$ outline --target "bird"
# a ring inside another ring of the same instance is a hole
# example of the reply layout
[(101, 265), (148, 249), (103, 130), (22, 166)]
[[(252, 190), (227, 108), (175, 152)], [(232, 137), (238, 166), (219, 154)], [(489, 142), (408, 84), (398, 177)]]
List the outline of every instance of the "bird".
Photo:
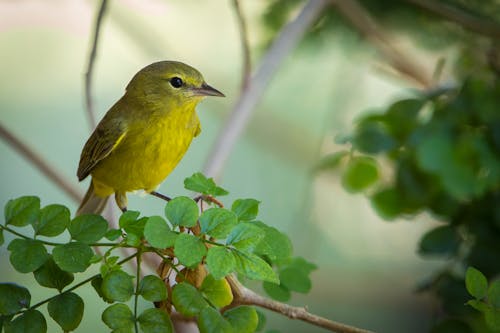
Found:
[(117, 205), (123, 212), (127, 210), (127, 193), (140, 190), (158, 196), (168, 198), (155, 191), (161, 182), (170, 174), (184, 155), (193, 139), (201, 133), (201, 125), (195, 109), (199, 102), (207, 96), (225, 97), (223, 93), (207, 84), (199, 71), (184, 63), (176, 61), (161, 61), (150, 64), (137, 72), (126, 87), (124, 94), (106, 113), (86, 142), (82, 150), (76, 176), (82, 181), (91, 175), (90, 185), (75, 215), (90, 214), (101, 214), (109, 197), (113, 194)]

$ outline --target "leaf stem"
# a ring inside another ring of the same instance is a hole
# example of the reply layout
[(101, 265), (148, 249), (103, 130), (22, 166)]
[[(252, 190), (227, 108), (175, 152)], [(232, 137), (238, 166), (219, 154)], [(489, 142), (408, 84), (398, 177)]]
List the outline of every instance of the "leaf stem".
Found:
[(137, 315), (138, 304), (139, 290), (141, 268), (142, 250), (139, 250), (136, 254), (137, 265), (136, 270), (136, 288), (134, 298), (134, 323), (135, 333), (139, 333)]

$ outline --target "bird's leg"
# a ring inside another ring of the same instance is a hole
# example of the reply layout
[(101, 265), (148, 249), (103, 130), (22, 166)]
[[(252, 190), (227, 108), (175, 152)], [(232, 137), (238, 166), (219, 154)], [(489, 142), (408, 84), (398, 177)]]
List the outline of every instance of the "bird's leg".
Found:
[(171, 200), (171, 198), (167, 196), (155, 191), (152, 191), (148, 193), (163, 200), (167, 201), (167, 202)]
[(126, 212), (127, 210), (128, 199), (127, 198), (126, 193), (122, 192), (115, 192), (115, 200), (118, 206), (122, 212)]

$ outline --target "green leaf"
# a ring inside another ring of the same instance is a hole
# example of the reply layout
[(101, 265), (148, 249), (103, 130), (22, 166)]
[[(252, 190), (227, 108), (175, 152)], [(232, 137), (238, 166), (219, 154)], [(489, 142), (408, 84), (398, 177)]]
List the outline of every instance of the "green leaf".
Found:
[(475, 309), (481, 312), (485, 312), (490, 306), (485, 303), (485, 302), (477, 300), (478, 299), (473, 299), (471, 300), (470, 300), (466, 303)]
[(50, 258), (39, 268), (34, 272), (34, 276), (36, 280), (41, 286), (49, 288), (54, 288), (60, 291), (66, 286), (73, 282), (74, 278), (73, 274), (62, 270), (57, 266), (52, 257), (48, 257)]
[(388, 188), (381, 190), (374, 194), (371, 199), (371, 203), (373, 207), (379, 215), (383, 218), (387, 220), (392, 220), (396, 218), (402, 212), (402, 208), (403, 204), (401, 199), (400, 194), (396, 189), (392, 188)]
[(165, 208), (165, 215), (172, 224), (174, 226), (179, 226), (192, 227), (196, 225), (198, 218), (199, 209), (196, 203), (190, 197), (181, 196), (173, 199), (168, 202)]
[(220, 312), (211, 307), (207, 307), (202, 310), (198, 318), (198, 326), (200, 333), (234, 333), (231, 325), (220, 313)]
[(256, 331), (259, 322), (259, 318), (256, 311), (254, 307), (250, 306), (239, 306), (224, 312), (224, 317), (228, 320), (232, 327), (234, 332), (243, 333), (252, 333)]
[(232, 205), (231, 209), (237, 216), (239, 221), (250, 221), (255, 219), (258, 214), (258, 211), (260, 202), (254, 199), (236, 199)]
[(101, 287), (101, 290), (105, 298), (115, 301), (120, 302), (126, 302), (131, 298), (134, 293), (133, 277), (121, 270), (115, 270), (106, 275), (103, 279)]
[(488, 283), (486, 277), (478, 270), (473, 267), (468, 267), (466, 274), (465, 280), (466, 288), (470, 295), (471, 295), (477, 299), (481, 299), (485, 297), (487, 293), (488, 287)]
[(38, 218), (40, 210), (40, 199), (35, 196), (24, 196), (16, 199), (10, 200), (7, 203), (4, 210), (6, 224), (9, 224), (20, 227), (28, 225), (34, 223)]
[(224, 247), (212, 247), (208, 249), (206, 260), (209, 272), (217, 279), (223, 278), (234, 271), (236, 262), (232, 252)]
[(10, 261), (12, 265), (18, 272), (23, 273), (33, 272), (37, 269), (42, 266), (49, 257), (47, 251), (42, 242), (37, 240), (25, 239), (15, 239), (8, 245), (8, 250), (11, 251), (10, 257)]
[(342, 176), (342, 184), (348, 191), (353, 192), (359, 192), (367, 188), (372, 185), (378, 180), (379, 174), (378, 167), (376, 162), (373, 158), (362, 156), (364, 157), (358, 157), (352, 158), (349, 162), (345, 171)]
[(113, 301), (105, 297), (105, 296), (102, 291), (102, 284), (103, 280), (102, 276), (98, 276), (93, 279), (92, 278), (91, 284), (99, 296), (100, 297), (106, 302), (109, 303), (113, 303)]
[(345, 157), (349, 155), (349, 151), (339, 151), (332, 154), (323, 157), (315, 168), (318, 171), (329, 170), (336, 169), (341, 163), (344, 158)]
[(208, 235), (217, 239), (222, 239), (226, 238), (229, 233), (234, 226), (238, 223), (238, 219), (234, 212), (221, 208), (211, 208), (203, 212), (200, 217), (200, 224), (202, 233), (208, 234)]
[(201, 286), (200, 291), (210, 303), (219, 308), (229, 305), (233, 301), (233, 296), (230, 285), (225, 279), (221, 279), (217, 280), (210, 274), (205, 277)]
[(500, 331), (500, 310), (498, 309), (493, 308), (489, 308), (484, 312), (485, 318), (486, 324), (487, 324), (489, 328), (496, 332)]
[(0, 229), (0, 246), (1, 246), (3, 245), (5, 241), (3, 231), (3, 229)]
[(262, 229), (252, 223), (248, 222), (242, 222), (235, 226), (230, 233), (226, 240), (226, 244), (231, 245), (241, 251), (251, 252), (254, 250), (265, 235)]
[(72, 238), (77, 241), (88, 244), (96, 242), (103, 238), (107, 231), (108, 227), (108, 223), (102, 216), (98, 215), (92, 215), (81, 215), (74, 218), (71, 222), (68, 228)]
[(197, 266), (201, 261), (206, 254), (207, 250), (203, 242), (198, 238), (193, 235), (182, 233), (178, 235), (178, 236), (175, 242), (174, 252), (180, 263), (187, 267), (191, 268)]
[(265, 281), (264, 283), (263, 281), (263, 288), (266, 293), (272, 298), (275, 300), (282, 302), (287, 302), (291, 297), (291, 293), (289, 289), (282, 285)]
[(489, 285), (487, 296), (488, 294), (488, 301), (494, 308), (499, 309), (500, 309), (500, 280), (496, 280)]
[(260, 255), (264, 255), (273, 260), (279, 260), (287, 258), (292, 255), (292, 244), (288, 236), (273, 227), (268, 226), (263, 223), (259, 221), (252, 222), (264, 231), (264, 236), (255, 249), (255, 253)]
[(282, 285), (288, 289), (295, 292), (304, 293), (308, 293), (312, 286), (311, 280), (309, 279), (308, 274), (301, 270), (297, 268), (292, 267), (288, 267), (280, 271), (279, 275), (279, 279)]
[(68, 226), (70, 222), (70, 212), (68, 208), (62, 205), (55, 204), (49, 205), (41, 209), (39, 219), (32, 224), (34, 230), (36, 235), (41, 235), (49, 237), (54, 237), (62, 233)]
[(120, 237), (122, 236), (122, 231), (119, 229), (111, 229), (107, 231), (104, 237), (109, 240), (111, 241), (115, 241), (116, 240)]
[(43, 333), (47, 332), (47, 324), (45, 319), (41, 312), (37, 310), (28, 310), (28, 311), (17, 317), (13, 321), (5, 323), (5, 328), (4, 326), (5, 333)]
[(52, 255), (55, 262), (62, 270), (73, 273), (80, 272), (84, 272), (90, 264), (90, 260), (91, 260), (94, 254), (93, 250), (88, 245), (78, 242), (72, 242), (70, 243), (56, 246), (52, 251)]
[(153, 275), (147, 275), (140, 281), (139, 290), (139, 294), (145, 299), (152, 302), (158, 302), (167, 299), (167, 290), (164, 281), (157, 276)]
[(130, 226), (134, 225), (137, 221), (138, 218), (140, 214), (140, 212), (136, 211), (128, 210), (124, 212), (123, 212), (119, 219), (119, 227), (125, 229)]
[(154, 308), (150, 308), (152, 309), (147, 309), (138, 317), (138, 321), (143, 332), (146, 333), (173, 333), (173, 326), (169, 316), (164, 311)]
[(379, 121), (362, 121), (358, 126), (354, 135), (353, 141), (353, 145), (355, 149), (361, 152), (371, 154), (375, 154), (388, 151), (395, 148), (397, 145), (396, 141), (392, 138), (384, 124)]
[(147, 221), (144, 230), (144, 236), (151, 246), (160, 249), (165, 249), (174, 246), (177, 237), (177, 233), (173, 232), (169, 227), (165, 220), (159, 216), (151, 216)]
[(187, 317), (191, 317), (196, 316), (205, 308), (209, 306), (208, 304), (201, 294), (195, 287), (188, 283), (183, 282), (178, 284), (173, 287), (172, 296), (172, 301), (177, 311), (178, 311)]
[(255, 331), (258, 332), (259, 332), (263, 330), (266, 324), (266, 317), (264, 313), (258, 310), (256, 310), (256, 312), (258, 316), (258, 323), (257, 327)]
[(51, 317), (58, 323), (65, 332), (75, 330), (79, 325), (82, 319), (84, 310), (84, 303), (80, 296), (72, 292), (68, 292), (59, 295), (49, 301), (48, 306), (48, 312)]
[(276, 274), (266, 261), (255, 255), (250, 253), (237, 252), (233, 252), (234, 256), (236, 260), (236, 271), (241, 274), (251, 279), (279, 283), (279, 280)]
[(28, 289), (19, 285), (12, 283), (0, 283), (0, 315), (6, 315), (4, 316), (12, 315), (24, 308), (28, 308), (30, 304), (31, 298), (30, 293)]
[(227, 195), (229, 193), (224, 189), (217, 186), (212, 178), (206, 178), (202, 173), (198, 172), (189, 177), (184, 180), (184, 187), (189, 190), (204, 194), (206, 195), (219, 196)]
[(132, 312), (129, 307), (125, 304), (121, 303), (117, 303), (110, 306), (106, 308), (102, 314), (102, 321), (110, 328), (114, 330), (122, 329), (123, 330), (132, 329), (134, 325), (134, 316)]
[(460, 238), (457, 232), (453, 227), (447, 225), (435, 228), (426, 233), (422, 238), (419, 245), (419, 253), (426, 255), (446, 255), (450, 256), (457, 252), (460, 242)]

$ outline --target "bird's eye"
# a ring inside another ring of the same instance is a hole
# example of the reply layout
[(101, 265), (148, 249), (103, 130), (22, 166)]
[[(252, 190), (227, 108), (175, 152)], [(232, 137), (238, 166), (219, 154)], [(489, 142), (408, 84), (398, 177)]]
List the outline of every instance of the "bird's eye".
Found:
[(183, 82), (181, 78), (177, 77), (172, 77), (174, 78), (171, 78), (169, 82), (170, 82), (171, 85), (175, 88), (180, 88), (183, 84)]

